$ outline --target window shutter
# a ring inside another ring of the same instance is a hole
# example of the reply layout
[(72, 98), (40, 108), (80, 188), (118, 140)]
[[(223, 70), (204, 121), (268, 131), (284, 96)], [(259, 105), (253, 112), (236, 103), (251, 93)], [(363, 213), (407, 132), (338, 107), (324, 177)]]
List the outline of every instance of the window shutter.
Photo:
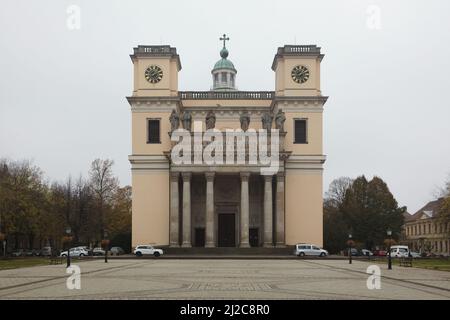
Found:
[(306, 120), (295, 120), (295, 143), (307, 143), (306, 126)]
[(148, 120), (148, 143), (160, 143), (160, 121), (158, 120)]

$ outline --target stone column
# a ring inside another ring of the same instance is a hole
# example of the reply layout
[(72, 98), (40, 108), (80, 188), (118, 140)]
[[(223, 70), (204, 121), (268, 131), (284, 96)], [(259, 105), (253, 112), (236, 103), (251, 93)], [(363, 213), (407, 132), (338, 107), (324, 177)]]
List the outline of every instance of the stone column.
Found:
[(180, 243), (179, 242), (179, 172), (171, 172), (170, 175), (170, 247), (179, 247)]
[(285, 177), (284, 172), (277, 173), (276, 206), (276, 247), (285, 247)]
[(206, 182), (206, 217), (205, 221), (206, 227), (206, 240), (205, 247), (211, 248), (215, 247), (214, 236), (214, 180), (215, 172), (205, 172)]
[(182, 172), (183, 184), (183, 238), (182, 247), (187, 247), (187, 248), (191, 247), (191, 207), (190, 188), (191, 172)]
[(273, 212), (272, 207), (273, 209), (272, 196), (272, 175), (265, 175), (264, 178), (264, 247), (273, 247)]
[(246, 248), (250, 247), (249, 240), (249, 188), (248, 184), (250, 173), (248, 172), (240, 172), (241, 182), (241, 197), (240, 202), (241, 200), (240, 221), (240, 248)]

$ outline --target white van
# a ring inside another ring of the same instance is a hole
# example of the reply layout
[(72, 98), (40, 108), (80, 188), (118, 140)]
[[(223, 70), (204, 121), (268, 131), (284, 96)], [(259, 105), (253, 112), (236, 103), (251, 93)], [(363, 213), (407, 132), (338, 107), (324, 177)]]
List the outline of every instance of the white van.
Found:
[(309, 255), (312, 256), (317, 256), (324, 257), (328, 255), (328, 251), (325, 250), (315, 245), (311, 244), (299, 243), (301, 244), (296, 244), (294, 252), (295, 255), (302, 257)]
[(391, 256), (392, 257), (409, 257), (410, 251), (408, 246), (402, 245), (394, 245), (396, 246), (391, 246), (391, 252), (390, 250)]

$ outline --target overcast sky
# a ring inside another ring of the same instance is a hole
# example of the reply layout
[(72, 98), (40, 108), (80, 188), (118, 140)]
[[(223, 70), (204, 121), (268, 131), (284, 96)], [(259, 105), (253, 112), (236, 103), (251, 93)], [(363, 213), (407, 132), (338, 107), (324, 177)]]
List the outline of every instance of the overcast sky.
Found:
[[(131, 153), (130, 128), (130, 109), (125, 97), (132, 94), (132, 65), (129, 55), (137, 44), (168, 44), (177, 48), (183, 68), (179, 76), (179, 90), (209, 90), (211, 83), (210, 71), (219, 56), (221, 34), (226, 33), (231, 39), (228, 44), (231, 59), (238, 71), (237, 84), (240, 90), (274, 90), (274, 74), (270, 67), (277, 47), (287, 44), (317, 44), (325, 55), (322, 65), (322, 94), (329, 96), (324, 113), (324, 152), (327, 156), (324, 174), (325, 190), (333, 179), (342, 176), (377, 175), (386, 181), (400, 205), (406, 205), (412, 213), (434, 197), (436, 189), (443, 185), (450, 172), (450, 105), (447, 98), (450, 88), (450, 1), (381, 1), (375, 0), (331, 1), (231, 1), (179, 1), (43, 0), (37, 1), (1, 0), (0, 17), (0, 156), (12, 159), (31, 159), (42, 168), (49, 179), (62, 181), (68, 176), (86, 175), (91, 161), (96, 158), (110, 158), (115, 160), (114, 170), (122, 184), (130, 184), (130, 166), (126, 157)], [(80, 29), (73, 29), (74, 23), (67, 11), (72, 4), (80, 8)]]

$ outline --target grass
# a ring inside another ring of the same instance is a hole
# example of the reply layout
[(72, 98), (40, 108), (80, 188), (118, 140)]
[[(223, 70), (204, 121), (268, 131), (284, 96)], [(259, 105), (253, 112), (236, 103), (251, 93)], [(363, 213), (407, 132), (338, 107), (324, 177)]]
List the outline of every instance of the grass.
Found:
[[(450, 259), (442, 258), (415, 258), (412, 262), (412, 267), (419, 268), (437, 270), (450, 272)], [(381, 259), (377, 258), (372, 260), (373, 261), (382, 264), (387, 264), (387, 258), (386, 258)], [(398, 266), (399, 264), (400, 259), (398, 258), (393, 258), (391, 263), (395, 266)]]
[[(48, 265), (49, 265), (49, 257), (29, 257), (27, 258), (14, 258), (0, 259), (0, 271), (2, 270), (22, 268), (29, 267)], [(72, 260), (76, 260), (77, 264), (83, 260), (80, 259), (72, 258)], [(63, 258), (63, 265), (65, 265), (65, 258)]]

